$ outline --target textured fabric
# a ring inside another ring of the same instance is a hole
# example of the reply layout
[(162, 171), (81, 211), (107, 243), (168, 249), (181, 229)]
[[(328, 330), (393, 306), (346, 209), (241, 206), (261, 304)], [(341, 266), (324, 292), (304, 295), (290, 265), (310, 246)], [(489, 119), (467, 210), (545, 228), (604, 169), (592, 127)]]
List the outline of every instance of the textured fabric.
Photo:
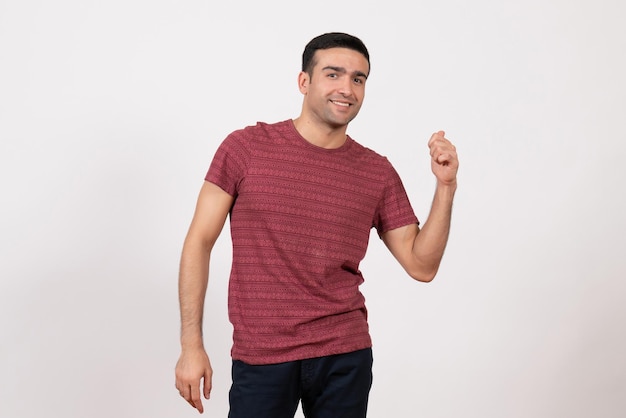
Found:
[(291, 120), (271, 124), (260, 123), (232, 133), (221, 143), (205, 178), (236, 198), (230, 214), (233, 261), (229, 286), (229, 317), (234, 327), (232, 357), (250, 364), (269, 364), (349, 352), (371, 347), (364, 296), (357, 287), (364, 281), (358, 266), (366, 253), (371, 227), (376, 228), (379, 234), (417, 221), (399, 176), (387, 159), (349, 138), (339, 149), (325, 149), (312, 145), (299, 135)]
[(293, 418), (301, 399), (304, 416), (311, 418), (365, 418), (367, 413), (368, 400), (372, 382), (372, 350), (368, 348), (349, 353), (268, 365), (250, 365), (233, 359), (232, 370), (232, 384), (229, 393), (230, 410), (228, 418)]

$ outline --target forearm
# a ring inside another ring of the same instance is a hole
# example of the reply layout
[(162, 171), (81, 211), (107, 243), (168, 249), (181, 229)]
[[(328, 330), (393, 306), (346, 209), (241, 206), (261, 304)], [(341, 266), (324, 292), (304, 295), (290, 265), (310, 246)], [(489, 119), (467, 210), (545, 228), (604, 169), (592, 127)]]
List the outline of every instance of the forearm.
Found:
[(197, 243), (193, 243), (188, 240), (184, 246), (181, 258), (179, 278), (179, 297), (181, 321), (181, 347), (186, 348), (203, 347), (202, 332), (202, 325), (205, 295), (207, 291), (210, 250), (203, 245)]
[(431, 210), (427, 220), (413, 241), (412, 254), (415, 259), (421, 267), (422, 275), (425, 281), (430, 281), (438, 271), (448, 240), (451, 222), (451, 218), (453, 201), (456, 190), (456, 182), (449, 184), (444, 184), (438, 183), (433, 200)]
[(208, 400), (212, 386), (212, 377), (213, 373), (209, 359), (204, 347), (202, 336), (202, 323), (204, 300), (208, 282), (208, 270), (210, 250), (190, 231), (186, 239), (181, 258), (179, 278), (179, 294), (181, 318), (181, 354), (176, 365), (176, 386), (182, 397), (201, 413), (204, 411), (201, 398), (202, 394)]

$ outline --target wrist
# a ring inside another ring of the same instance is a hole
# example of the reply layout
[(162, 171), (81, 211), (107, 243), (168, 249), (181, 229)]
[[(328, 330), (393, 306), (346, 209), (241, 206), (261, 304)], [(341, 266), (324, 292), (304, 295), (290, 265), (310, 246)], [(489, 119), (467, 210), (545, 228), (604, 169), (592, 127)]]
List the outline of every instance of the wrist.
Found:
[(181, 351), (184, 353), (191, 353), (200, 351), (204, 351), (204, 345), (201, 343), (197, 344), (193, 344), (181, 343)]
[(438, 180), (437, 183), (436, 188), (438, 192), (442, 192), (452, 194), (452, 196), (455, 192), (457, 188), (457, 182), (456, 177), (454, 180), (450, 181), (442, 181)]
[(187, 333), (183, 332), (180, 339), (181, 347), (183, 351), (190, 350), (204, 349), (203, 338), (201, 334), (195, 333)]

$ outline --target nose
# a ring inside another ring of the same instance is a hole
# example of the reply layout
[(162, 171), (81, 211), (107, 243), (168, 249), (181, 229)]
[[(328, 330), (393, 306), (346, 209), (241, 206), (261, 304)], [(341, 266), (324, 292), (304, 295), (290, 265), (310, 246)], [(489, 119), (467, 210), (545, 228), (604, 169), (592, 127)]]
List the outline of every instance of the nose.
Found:
[(339, 93), (346, 97), (352, 96), (353, 92), (353, 88), (352, 81), (349, 77), (344, 77), (344, 81), (343, 79), (339, 91)]

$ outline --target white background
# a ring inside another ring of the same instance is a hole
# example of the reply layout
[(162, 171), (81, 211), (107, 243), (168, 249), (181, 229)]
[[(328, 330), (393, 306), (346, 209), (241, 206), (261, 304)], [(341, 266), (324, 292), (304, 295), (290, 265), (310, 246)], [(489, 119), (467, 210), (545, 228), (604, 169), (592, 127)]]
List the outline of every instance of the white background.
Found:
[[(621, 0), (434, 1), (410, 2), (403, 0), (349, 2), (116, 0), (92, 1), (0, 0), (0, 418), (63, 417), (197, 417), (175, 390), (173, 369), (179, 353), (176, 283), (179, 255), (201, 183), (216, 147), (230, 131), (261, 121), (273, 122), (298, 116), (302, 100), (296, 82), (303, 46), (313, 37), (326, 31), (345, 31), (359, 36), (371, 50), (372, 68), (364, 108), (348, 130), (352, 137), (388, 157), (400, 172), (419, 218), (426, 220), (434, 187), (426, 144), (431, 133), (442, 128), (457, 145), (461, 166), (450, 242), (438, 277), (430, 284), (416, 283), (406, 276), (374, 234), (362, 268), (374, 342), (375, 378), (370, 404), (370, 417), (542, 417), (621, 417), (626, 409), (626, 237), (624, 182), (626, 94), (626, 7)], [(207, 417), (226, 417), (231, 329), (226, 317), (226, 286), (231, 254), (227, 226), (214, 252), (205, 322), (206, 343), (215, 369), (213, 398), (205, 404)]]

